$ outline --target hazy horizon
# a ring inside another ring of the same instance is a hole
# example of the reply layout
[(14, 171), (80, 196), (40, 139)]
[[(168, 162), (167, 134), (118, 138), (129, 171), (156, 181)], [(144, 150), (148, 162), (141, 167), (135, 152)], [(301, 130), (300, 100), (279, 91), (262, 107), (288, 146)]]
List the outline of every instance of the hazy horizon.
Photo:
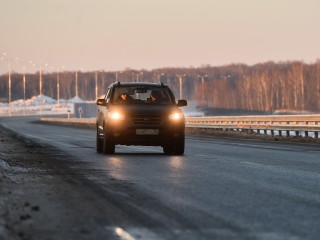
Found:
[[(1, 37), (0, 54), (5, 53), (12, 59), (17, 57), (24, 62), (32, 61), (38, 65), (48, 64), (44, 71), (53, 71), (64, 66), (68, 70), (76, 70), (91, 71), (95, 70), (120, 71), (127, 68), (149, 70), (168, 67), (198, 67), (202, 65), (221, 66), (233, 63), (241, 63), (249, 65), (270, 61), (302, 61), (306, 63), (315, 62), (319, 57), (320, 43), (320, 31), (318, 27), (320, 16), (317, 12), (320, 7), (320, 2), (315, 0), (297, 1), (286, 0), (261, 2), (253, 0), (230, 1), (200, 0), (196, 1), (180, 0), (171, 1), (167, 0), (158, 1), (138, 0), (129, 2), (124, 0), (80, 0), (76, 1), (66, 0), (0, 0), (0, 17)], [(0, 75), (8, 71), (7, 61), (0, 61)], [(17, 72), (22, 72), (22, 65), (12, 60), (12, 69)], [(27, 64), (27, 72), (35, 72), (37, 68)]]

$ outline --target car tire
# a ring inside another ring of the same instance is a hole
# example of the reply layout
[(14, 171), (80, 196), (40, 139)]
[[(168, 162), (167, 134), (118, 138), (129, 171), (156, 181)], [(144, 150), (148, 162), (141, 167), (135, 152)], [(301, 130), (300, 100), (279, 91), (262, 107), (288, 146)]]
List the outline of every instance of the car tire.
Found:
[(100, 138), (98, 129), (97, 128), (96, 139), (96, 150), (98, 153), (102, 153), (103, 151), (103, 139)]
[(112, 143), (111, 139), (109, 139), (106, 133), (104, 133), (103, 144), (103, 152), (106, 154), (114, 154), (115, 152), (115, 145), (116, 144)]
[(185, 140), (184, 135), (183, 137), (179, 138), (175, 145), (174, 150), (174, 154), (177, 155), (182, 155), (184, 154), (185, 144)]
[(164, 154), (168, 155), (172, 154), (174, 149), (173, 148), (172, 146), (163, 146), (163, 150)]

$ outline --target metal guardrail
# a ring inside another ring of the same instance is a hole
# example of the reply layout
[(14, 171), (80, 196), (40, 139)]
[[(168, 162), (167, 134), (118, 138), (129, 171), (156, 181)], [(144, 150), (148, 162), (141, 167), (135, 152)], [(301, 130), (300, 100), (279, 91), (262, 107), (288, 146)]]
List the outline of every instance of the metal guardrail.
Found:
[[(262, 116), (248, 116), (206, 117), (186, 117), (186, 128), (218, 129), (222, 130), (245, 131), (253, 133), (254, 131), (258, 133), (275, 135), (276, 132), (280, 136), (284, 135), (289, 136), (293, 135), (299, 136), (302, 131), (307, 138), (310, 132), (313, 132), (315, 138), (319, 138), (320, 126), (320, 115), (266, 115)], [(66, 125), (78, 126), (94, 128), (96, 120), (94, 119), (81, 119), (73, 118), (69, 119), (65, 118), (41, 118), (41, 121)]]
[(293, 131), (295, 136), (299, 136), (302, 131), (305, 136), (309, 136), (309, 132), (314, 132), (315, 138), (318, 138), (320, 130), (320, 115), (265, 115), (263, 116), (239, 116), (217, 117), (192, 117), (186, 118), (186, 124), (188, 127), (201, 128), (210, 128), (228, 130), (247, 131), (251, 132), (255, 131), (259, 133), (267, 134), (269, 131), (272, 136), (277, 132), (281, 137), (284, 131), (286, 136), (290, 136)]

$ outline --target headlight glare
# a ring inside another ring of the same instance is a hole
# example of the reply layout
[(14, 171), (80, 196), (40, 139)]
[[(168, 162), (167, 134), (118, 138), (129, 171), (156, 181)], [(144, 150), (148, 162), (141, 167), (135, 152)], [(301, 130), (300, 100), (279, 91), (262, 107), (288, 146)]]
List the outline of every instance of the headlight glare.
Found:
[(116, 121), (119, 120), (124, 120), (125, 117), (124, 114), (123, 114), (119, 112), (115, 111), (116, 112), (111, 112), (108, 114), (109, 118)]
[(173, 121), (177, 121), (182, 119), (183, 117), (182, 113), (177, 112), (173, 112), (175, 113), (172, 113), (169, 115), (169, 119)]

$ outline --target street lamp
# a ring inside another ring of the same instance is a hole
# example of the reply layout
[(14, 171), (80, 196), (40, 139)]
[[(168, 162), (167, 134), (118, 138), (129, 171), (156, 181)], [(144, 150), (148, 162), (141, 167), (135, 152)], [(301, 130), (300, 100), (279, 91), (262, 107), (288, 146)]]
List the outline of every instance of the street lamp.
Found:
[(97, 101), (98, 97), (98, 71), (95, 71), (95, 98)]
[(35, 71), (34, 75), (36, 75), (37, 69), (36, 70), (37, 67), (35, 63), (32, 62), (34, 61), (29, 60), (29, 62), (28, 62), (31, 66), (32, 68), (33, 66), (33, 70), (31, 71)]
[(201, 101), (203, 106), (206, 104), (204, 104), (205, 102), (205, 98), (204, 100), (205, 92), (204, 94), (205, 90), (205, 79), (209, 76), (207, 75), (198, 75), (198, 78), (202, 79), (201, 80), (201, 89), (202, 101)]
[(161, 78), (166, 74), (163, 73), (161, 74), (155, 74), (153, 75), (157, 77), (157, 82), (160, 83), (161, 83)]
[(60, 111), (60, 80), (59, 69), (57, 66), (57, 103), (58, 111)]
[(43, 111), (42, 107), (43, 89), (43, 69), (44, 67), (48, 67), (48, 63), (47, 63), (43, 65), (45, 66), (43, 67), (40, 63), (39, 68), (39, 85), (40, 101), (40, 115), (42, 115), (42, 109)]
[(25, 74), (26, 70), (26, 66), (25, 63), (24, 63), (17, 58), (19, 57), (16, 57), (15, 60), (22, 65), (23, 75), (23, 93), (24, 99), (23, 97), (24, 103), (24, 116), (26, 113), (26, 72)]
[(183, 80), (186, 76), (186, 74), (181, 74), (183, 75), (175, 75), (178, 77), (179, 81), (179, 93), (180, 99), (183, 99)]
[[(8, 63), (8, 101), (9, 109), (8, 113), (10, 117), (11, 115), (11, 64), (10, 59), (7, 59)], [(3, 53), (1, 59), (2, 60), (4, 60), (6, 58), (7, 54), (5, 53)]]
[(75, 74), (75, 78), (76, 82), (75, 91), (76, 99), (78, 99), (78, 73), (76, 70)]
[(118, 72), (116, 72), (115, 75), (116, 82), (118, 82)]
[(23, 85), (24, 101), (24, 116), (26, 113), (26, 76), (25, 71), (26, 73), (26, 67), (24, 63), (23, 68)]
[(40, 101), (40, 115), (42, 115), (42, 65), (40, 65), (39, 68), (39, 85)]
[(11, 85), (11, 66), (10, 61), (9, 59), (8, 70), (8, 78), (9, 94), (9, 116), (11, 116), (11, 90), (12, 92)]
[(136, 76), (136, 81), (139, 82), (140, 81), (139, 78), (140, 74), (142, 78), (143, 81), (143, 72), (139, 72), (141, 73), (137, 73)]
[(116, 82), (119, 82), (119, 79), (121, 82), (121, 78), (120, 79), (119, 74), (121, 77), (122, 72), (121, 70), (120, 72), (116, 72)]

